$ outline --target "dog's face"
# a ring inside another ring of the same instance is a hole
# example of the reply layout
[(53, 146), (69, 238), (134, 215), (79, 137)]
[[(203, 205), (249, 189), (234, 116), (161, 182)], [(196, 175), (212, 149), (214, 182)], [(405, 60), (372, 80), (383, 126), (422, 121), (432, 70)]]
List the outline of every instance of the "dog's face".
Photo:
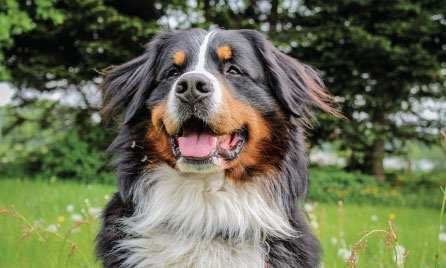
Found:
[(293, 135), (292, 131), (296, 126), (295, 117), (308, 116), (310, 106), (317, 106), (330, 113), (336, 113), (327, 103), (330, 97), (324, 90), (322, 83), (315, 72), (309, 67), (281, 53), (258, 32), (249, 30), (218, 30), (209, 32), (195, 29), (188, 31), (162, 33), (151, 42), (146, 53), (138, 58), (114, 69), (108, 74), (102, 86), (105, 90), (107, 104), (104, 111), (124, 114), (124, 124), (131, 128), (137, 125), (144, 130), (142, 135), (140, 131), (133, 132), (134, 137), (148, 159), (147, 167), (163, 163), (167, 163), (181, 172), (209, 173), (224, 170), (229, 178), (239, 179), (270, 172), (279, 166), (285, 155), (289, 141)]
[(245, 162), (244, 158), (251, 158), (255, 150), (257, 154), (261, 142), (271, 142), (270, 131), (264, 118), (274, 112), (275, 100), (267, 83), (262, 65), (249, 41), (237, 31), (216, 31), (210, 33), (200, 32), (181, 32), (172, 43), (168, 45), (161, 56), (164, 60), (160, 64), (159, 70), (154, 79), (161, 82), (153, 91), (148, 103), (154, 103), (151, 118), (154, 128), (166, 134), (178, 169), (185, 172), (211, 172), (227, 169)]

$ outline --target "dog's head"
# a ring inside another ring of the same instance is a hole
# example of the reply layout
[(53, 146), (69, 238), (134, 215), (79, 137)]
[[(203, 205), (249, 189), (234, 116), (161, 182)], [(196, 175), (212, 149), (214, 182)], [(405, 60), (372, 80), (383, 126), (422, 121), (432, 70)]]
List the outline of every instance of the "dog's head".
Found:
[(109, 71), (102, 85), (105, 95), (104, 113), (122, 117), (124, 133), (115, 144), (139, 149), (145, 170), (164, 162), (182, 172), (210, 173), (224, 170), (228, 178), (240, 180), (278, 169), (285, 157), (291, 142), (295, 139), (298, 122), (295, 118), (308, 119), (312, 105), (335, 115), (335, 110), (329, 105), (330, 95), (325, 92), (322, 82), (314, 70), (277, 50), (261, 33), (251, 30), (216, 30), (209, 32), (197, 29), (186, 31), (170, 31), (159, 34), (148, 46), (147, 51), (141, 56)]

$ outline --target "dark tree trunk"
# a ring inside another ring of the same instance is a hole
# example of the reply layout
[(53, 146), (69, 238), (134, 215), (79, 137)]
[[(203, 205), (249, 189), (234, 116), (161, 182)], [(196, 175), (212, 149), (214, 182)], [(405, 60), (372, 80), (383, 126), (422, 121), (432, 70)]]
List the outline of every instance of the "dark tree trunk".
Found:
[(379, 139), (375, 141), (373, 145), (372, 158), (372, 173), (375, 178), (377, 182), (384, 182), (386, 178), (383, 164), (384, 156), (384, 141)]
[(211, 21), (211, 16), (210, 12), (211, 14), (210, 7), (210, 0), (204, 0), (204, 13), (206, 21), (209, 22)]
[(272, 3), (270, 17), (269, 15), (270, 28), (272, 31), (276, 31), (277, 27), (278, 17), (278, 10), (279, 0), (273, 0)]

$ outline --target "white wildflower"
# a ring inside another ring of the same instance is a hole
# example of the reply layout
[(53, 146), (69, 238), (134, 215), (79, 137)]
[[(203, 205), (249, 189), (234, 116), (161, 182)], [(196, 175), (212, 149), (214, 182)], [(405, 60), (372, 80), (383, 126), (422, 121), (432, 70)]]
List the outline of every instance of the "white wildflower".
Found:
[(440, 231), (443, 231), (444, 230), (444, 226), (442, 225), (440, 225)]
[(46, 229), (51, 232), (55, 233), (57, 230), (58, 229), (56, 225), (52, 224), (50, 225), (46, 228)]
[(398, 245), (396, 249), (396, 255), (394, 252), (393, 261), (398, 263), (396, 264), (398, 265), (402, 265), (404, 261), (404, 257), (406, 252), (406, 250), (403, 245)]
[(378, 219), (377, 215), (371, 215), (371, 221), (375, 221), (374, 222), (378, 221)]
[(70, 205), (67, 205), (66, 209), (69, 213), (70, 212), (74, 211), (74, 206), (72, 204), (68, 204)]
[(104, 198), (105, 200), (109, 200), (110, 199), (109, 195), (105, 195)]
[(72, 214), (71, 216), (71, 220), (76, 221), (74, 222), (80, 221), (84, 218), (82, 218), (82, 215), (78, 214)]
[(319, 225), (317, 221), (315, 219), (313, 222), (312, 220), (310, 224), (313, 229), (316, 230), (319, 228)]
[(343, 248), (339, 248), (341, 249), (338, 249), (338, 256), (342, 257), (345, 260), (349, 258), (350, 258), (351, 254), (351, 251), (347, 249)]
[(330, 240), (331, 244), (336, 245), (338, 243), (338, 239), (336, 237), (332, 237)]
[(446, 233), (440, 233), (438, 237), (438, 240), (442, 242), (446, 242)]
[(313, 211), (313, 205), (310, 203), (306, 203), (304, 206), (305, 211), (308, 212), (308, 213)]
[(343, 231), (342, 230), (339, 234), (340, 237), (344, 237), (345, 236), (345, 232)]
[(84, 201), (86, 204), (89, 204), (89, 199), (87, 198), (85, 198)]
[(100, 207), (97, 207), (95, 208), (92, 207), (88, 209), (89, 214), (96, 218), (99, 218), (101, 213), (101, 209), (102, 210)]

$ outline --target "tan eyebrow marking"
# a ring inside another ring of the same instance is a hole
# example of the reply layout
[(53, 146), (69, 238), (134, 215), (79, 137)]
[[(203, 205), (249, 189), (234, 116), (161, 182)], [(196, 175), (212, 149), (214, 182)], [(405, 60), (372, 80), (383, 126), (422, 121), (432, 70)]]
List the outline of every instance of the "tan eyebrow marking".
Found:
[(222, 45), (217, 48), (217, 53), (218, 57), (222, 60), (226, 60), (231, 59), (232, 55), (232, 51), (230, 47), (227, 45)]
[(183, 50), (179, 50), (175, 52), (173, 56), (174, 64), (178, 66), (180, 66), (184, 63), (185, 57), (186, 56), (184, 51)]

